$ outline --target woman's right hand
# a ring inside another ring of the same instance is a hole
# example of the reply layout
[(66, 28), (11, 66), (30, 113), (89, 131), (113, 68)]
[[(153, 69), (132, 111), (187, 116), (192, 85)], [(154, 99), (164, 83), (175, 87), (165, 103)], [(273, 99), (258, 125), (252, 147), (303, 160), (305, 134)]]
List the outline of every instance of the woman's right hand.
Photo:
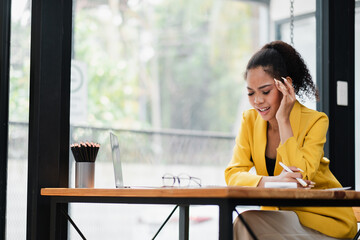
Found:
[(297, 178), (302, 178), (302, 175), (300, 171), (297, 167), (292, 166), (288, 167), (294, 172), (288, 172), (284, 170), (279, 174), (281, 175), (273, 176), (263, 176), (258, 185), (258, 187), (263, 187), (265, 186), (265, 182), (296, 182), (299, 189), (300, 188), (313, 188), (315, 183), (309, 180), (303, 180), (307, 183), (307, 187), (303, 187), (296, 179)]
[(284, 77), (281, 78), (285, 81), (283, 83), (280, 81), (274, 78), (275, 82), (275, 85), (277, 88), (282, 94), (282, 99), (280, 105), (276, 114), (276, 118), (278, 122), (283, 123), (289, 121), (290, 114), (294, 105), (296, 101), (296, 96), (294, 88), (292, 85), (292, 79), (289, 77), (284, 78)]
[(278, 176), (274, 176), (276, 179), (276, 181), (283, 182), (297, 182), (296, 178), (302, 178), (302, 175), (299, 169), (295, 167), (291, 166), (289, 168), (294, 172), (287, 172), (284, 168), (283, 171)]

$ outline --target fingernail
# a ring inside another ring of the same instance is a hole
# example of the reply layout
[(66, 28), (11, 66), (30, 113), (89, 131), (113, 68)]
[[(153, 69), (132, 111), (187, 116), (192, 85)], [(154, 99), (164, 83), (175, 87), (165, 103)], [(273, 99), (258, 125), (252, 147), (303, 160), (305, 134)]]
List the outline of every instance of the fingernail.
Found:
[(298, 168), (297, 168), (300, 172), (304, 172), (302, 169)]
[(317, 183), (311, 181), (311, 184), (314, 185)]
[(280, 77), (285, 81), (287, 81), (287, 79), (283, 77)]

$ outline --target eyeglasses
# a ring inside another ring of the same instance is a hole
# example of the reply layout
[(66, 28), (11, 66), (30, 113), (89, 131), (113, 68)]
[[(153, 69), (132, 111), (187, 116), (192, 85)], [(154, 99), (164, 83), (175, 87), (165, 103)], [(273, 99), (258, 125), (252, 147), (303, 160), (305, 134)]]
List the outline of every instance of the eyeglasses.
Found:
[(163, 186), (167, 187), (171, 187), (177, 184), (181, 187), (188, 187), (190, 186), (192, 182), (201, 187), (201, 179), (199, 178), (190, 176), (186, 174), (181, 174), (177, 176), (172, 175), (167, 173), (162, 176)]

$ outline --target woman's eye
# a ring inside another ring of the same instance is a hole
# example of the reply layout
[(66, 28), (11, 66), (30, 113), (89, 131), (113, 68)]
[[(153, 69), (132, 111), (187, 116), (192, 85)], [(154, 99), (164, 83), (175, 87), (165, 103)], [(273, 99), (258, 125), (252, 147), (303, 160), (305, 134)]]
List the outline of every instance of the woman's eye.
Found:
[(252, 96), (254, 93), (253, 92), (249, 92), (248, 95), (248, 96)]
[(270, 90), (268, 91), (264, 91), (263, 94), (265, 95), (269, 94)]

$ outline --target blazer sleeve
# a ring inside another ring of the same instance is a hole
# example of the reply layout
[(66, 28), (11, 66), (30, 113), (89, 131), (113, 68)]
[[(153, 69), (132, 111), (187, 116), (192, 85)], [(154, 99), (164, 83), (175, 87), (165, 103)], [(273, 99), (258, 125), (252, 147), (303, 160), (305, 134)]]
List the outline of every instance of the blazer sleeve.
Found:
[(233, 151), (233, 155), (232, 159), (229, 164), (225, 170), (225, 178), (227, 185), (244, 186), (257, 186), (260, 180), (261, 180), (261, 176), (256, 175), (249, 172), (254, 165), (251, 156), (250, 136), (252, 135), (251, 130), (251, 122), (246, 116), (246, 112), (244, 112), (243, 115), (240, 129), (235, 141), (235, 145)]
[(283, 163), (289, 166), (295, 166), (305, 171), (302, 174), (304, 179), (312, 180), (316, 174), (322, 161), (324, 153), (323, 148), (326, 141), (326, 135), (329, 123), (328, 116), (327, 118), (326, 114), (317, 112), (317, 114), (313, 118), (306, 122), (305, 126), (301, 126), (299, 135), (296, 140), (294, 136), (289, 138), (285, 143), (279, 145), (277, 150), (280, 156)]

